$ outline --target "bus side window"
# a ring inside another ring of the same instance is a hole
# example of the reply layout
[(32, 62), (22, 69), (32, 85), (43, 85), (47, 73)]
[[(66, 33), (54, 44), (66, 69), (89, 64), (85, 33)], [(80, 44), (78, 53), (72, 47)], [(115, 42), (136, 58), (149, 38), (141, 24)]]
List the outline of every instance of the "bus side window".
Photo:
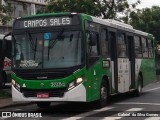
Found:
[(127, 45), (126, 41), (125, 34), (121, 33), (118, 34), (117, 43), (117, 56), (120, 57), (127, 57)]
[(148, 39), (148, 46), (149, 58), (152, 58), (153, 56), (153, 49), (152, 46), (153, 48), (152, 44), (152, 40)]
[[(95, 57), (93, 56), (99, 56), (98, 43), (98, 38), (98, 34), (94, 32), (90, 32), (86, 34), (87, 42), (88, 46), (88, 50), (89, 56), (93, 57), (91, 56)], [(90, 44), (91, 40), (91, 34), (95, 34), (97, 38), (97, 40), (96, 38), (97, 41), (95, 41), (95, 44), (93, 45)]]
[(141, 58), (142, 56), (142, 52), (140, 40), (140, 37), (136, 36), (134, 38), (135, 50), (135, 54), (136, 58)]
[(146, 38), (141, 37), (143, 38), (141, 39), (142, 41), (142, 50), (143, 56), (144, 58), (148, 58), (148, 51), (147, 42)]
[(102, 56), (106, 57), (109, 56), (109, 42), (107, 37), (108, 35), (107, 34), (107, 30), (105, 29), (103, 29), (101, 33), (101, 46)]

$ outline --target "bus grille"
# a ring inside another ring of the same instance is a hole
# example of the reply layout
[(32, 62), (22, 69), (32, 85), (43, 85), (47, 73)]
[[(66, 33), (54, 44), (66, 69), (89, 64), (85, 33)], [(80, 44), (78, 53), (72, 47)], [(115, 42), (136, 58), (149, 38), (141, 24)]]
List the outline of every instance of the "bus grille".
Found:
[(41, 78), (46, 77), (44, 78), (48, 80), (55, 79), (59, 79), (64, 78), (70, 75), (70, 74), (62, 72), (56, 72), (58, 73), (54, 72), (55, 73), (51, 72), (53, 73), (25, 73), (17, 74), (17, 76), (23, 79), (30, 80), (40, 80), (37, 78), (43, 77)]
[(48, 90), (23, 90), (25, 89), (21, 90), (21, 91), (25, 97), (37, 97), (37, 93), (43, 93), (43, 92), (45, 93), (49, 93), (49, 97), (63, 97), (64, 93), (66, 92), (66, 88), (62, 88), (64, 89), (60, 89)]

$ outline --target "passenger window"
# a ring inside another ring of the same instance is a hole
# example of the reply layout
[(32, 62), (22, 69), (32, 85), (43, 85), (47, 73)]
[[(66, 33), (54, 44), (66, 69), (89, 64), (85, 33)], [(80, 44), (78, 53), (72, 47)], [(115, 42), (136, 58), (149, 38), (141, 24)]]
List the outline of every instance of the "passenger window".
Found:
[(127, 57), (127, 45), (126, 41), (125, 34), (121, 33), (119, 33), (117, 40), (117, 56), (120, 57)]
[(142, 38), (142, 50), (143, 56), (144, 58), (148, 58), (148, 51), (147, 42), (146, 38)]
[(148, 39), (148, 46), (149, 58), (152, 58), (153, 56), (153, 49), (152, 40)]
[[(87, 46), (89, 56), (99, 56), (98, 42), (98, 34), (95, 32), (88, 32), (87, 34), (86, 32), (87, 45), (88, 47)], [(93, 45), (90, 44), (91, 40), (91, 34), (95, 34), (95, 35), (97, 38), (95, 42), (94, 40), (95, 44)]]
[(103, 29), (101, 33), (101, 44), (102, 56), (106, 57), (109, 56), (109, 42), (107, 38), (108, 34), (107, 36), (107, 30)]
[(134, 38), (135, 50), (135, 54), (136, 58), (141, 58), (142, 56), (142, 51), (141, 46), (140, 37), (136, 36)]

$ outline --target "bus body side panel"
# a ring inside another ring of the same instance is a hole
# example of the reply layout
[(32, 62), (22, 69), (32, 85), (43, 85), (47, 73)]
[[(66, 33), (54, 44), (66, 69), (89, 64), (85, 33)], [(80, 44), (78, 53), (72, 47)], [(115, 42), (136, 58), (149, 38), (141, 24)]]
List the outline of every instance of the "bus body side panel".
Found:
[(102, 67), (103, 65), (102, 66), (103, 60), (101, 59), (99, 60), (91, 67), (86, 71), (86, 78), (88, 79), (86, 79), (88, 83), (88, 86), (86, 86), (86, 89), (88, 89), (88, 91), (91, 91), (87, 93), (87, 102), (94, 101), (100, 99), (100, 88), (102, 81), (103, 77), (106, 76), (108, 77), (109, 84), (109, 88), (111, 84), (110, 78), (111, 80), (111, 72), (109, 68), (104, 68)]
[(142, 72), (143, 82), (143, 86), (144, 86), (154, 81), (155, 81), (156, 76), (155, 71), (155, 60), (153, 59), (143, 59), (141, 62), (140, 71)]
[(122, 93), (127, 92), (129, 91), (130, 81), (129, 76), (130, 78), (130, 72), (129, 71), (130, 67), (129, 66), (129, 62), (128, 58), (118, 58), (118, 92)]

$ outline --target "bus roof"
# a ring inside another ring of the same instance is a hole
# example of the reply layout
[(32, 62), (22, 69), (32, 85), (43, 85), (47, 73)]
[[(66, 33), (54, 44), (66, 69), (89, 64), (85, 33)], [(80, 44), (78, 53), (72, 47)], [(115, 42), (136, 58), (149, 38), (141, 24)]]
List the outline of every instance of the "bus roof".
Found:
[[(101, 19), (93, 16), (89, 16), (92, 18), (92, 21), (97, 23), (109, 26), (115, 28), (124, 30), (135, 33), (136, 34), (142, 35), (147, 37), (148, 36), (152, 36), (153, 38), (153, 35), (149, 34), (149, 33), (134, 29), (131, 25), (118, 21), (110, 19)], [(87, 14), (83, 14), (84, 16)]]
[(114, 28), (121, 29), (127, 31), (132, 32), (136, 34), (142, 35), (148, 37), (146, 36), (151, 36), (149, 37), (154, 36), (150, 34), (139, 30), (134, 29), (131, 25), (121, 22), (111, 19), (103, 19), (99, 18), (89, 15), (82, 13), (66, 12), (59, 12), (57, 13), (47, 13), (34, 15), (30, 16), (24, 17), (21, 19), (25, 18), (23, 19), (27, 18), (25, 19), (29, 18), (40, 17), (47, 16), (45, 17), (49, 16), (64, 15), (71, 15), (78, 14), (85, 18), (85, 19), (101, 24), (109, 26)]

